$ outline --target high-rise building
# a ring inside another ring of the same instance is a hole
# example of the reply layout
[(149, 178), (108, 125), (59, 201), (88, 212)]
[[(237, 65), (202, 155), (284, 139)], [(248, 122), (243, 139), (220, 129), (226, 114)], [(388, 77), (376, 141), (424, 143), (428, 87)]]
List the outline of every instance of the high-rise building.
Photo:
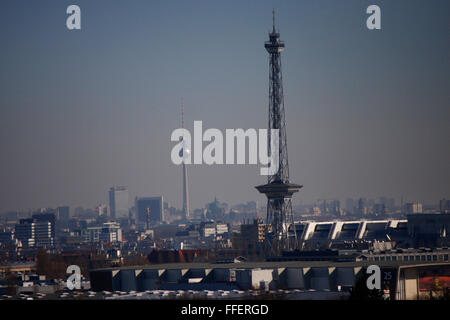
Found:
[(164, 212), (163, 199), (162, 195), (157, 197), (136, 197), (135, 204), (137, 216), (137, 223), (145, 226), (150, 225), (154, 225), (165, 221)]
[(55, 242), (55, 215), (51, 213), (44, 213), (42, 214), (35, 214), (32, 218), (28, 219), (21, 219), (19, 224), (15, 225), (15, 238), (22, 242), (23, 245), (33, 247), (53, 246)]
[(66, 223), (70, 218), (70, 207), (68, 206), (60, 206), (62, 207), (57, 207), (56, 211), (57, 215), (57, 219), (61, 222)]
[(335, 216), (340, 216), (341, 214), (341, 208), (340, 201), (338, 200), (332, 200), (330, 203), (330, 213)]
[(354, 212), (354, 200), (350, 198), (347, 198), (345, 202), (345, 209), (348, 214), (353, 214)]
[[(32, 217), (34, 222), (37, 223), (41, 223), (45, 226), (48, 222), (50, 225), (50, 231), (51, 229), (50, 237), (53, 239), (55, 238), (56, 214), (53, 212), (45, 211), (47, 212), (38, 213), (33, 215)], [(41, 236), (45, 237), (45, 233)], [(53, 244), (53, 240), (52, 241)]]
[(416, 214), (421, 213), (423, 212), (422, 207), (422, 203), (417, 202), (413, 202), (411, 203), (406, 203), (405, 206), (405, 213), (408, 214)]
[(34, 231), (35, 246), (39, 247), (46, 246), (50, 246), (54, 245), (55, 237), (54, 238), (55, 229), (51, 223), (52, 222), (46, 221), (39, 221), (41, 222), (37, 222), (33, 223)]
[(35, 245), (34, 229), (33, 224), (33, 219), (20, 219), (20, 223), (15, 225), (15, 230), (14, 234), (15, 238), (19, 240), (22, 244), (22, 245), (31, 247)]
[(128, 218), (129, 216), (129, 195), (127, 187), (123, 186), (117, 186), (115, 187), (111, 187), (109, 191), (109, 197), (110, 211), (111, 219)]
[(363, 216), (367, 214), (367, 200), (365, 198), (361, 198), (358, 200), (357, 211), (356, 209), (358, 215)]

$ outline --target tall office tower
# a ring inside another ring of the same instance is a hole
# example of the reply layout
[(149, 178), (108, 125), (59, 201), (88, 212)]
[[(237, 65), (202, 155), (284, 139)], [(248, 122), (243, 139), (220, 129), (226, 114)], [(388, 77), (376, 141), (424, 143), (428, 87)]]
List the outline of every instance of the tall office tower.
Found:
[[(270, 55), (270, 63), (269, 112), (268, 149), (268, 155), (272, 152), (277, 152), (279, 164), (278, 171), (274, 174), (268, 176), (268, 183), (256, 187), (258, 191), (265, 194), (268, 198), (267, 209), (267, 223), (272, 226), (272, 232), (268, 234), (269, 243), (271, 246), (271, 255), (278, 255), (283, 251), (296, 249), (298, 245), (293, 219), (292, 204), (291, 200), (293, 193), (298, 192), (302, 186), (295, 184), (289, 182), (289, 173), (285, 117), (282, 78), (280, 53), (284, 50), (285, 45), (280, 39), (280, 34), (275, 31), (275, 13), (273, 10), (273, 29), (269, 36), (269, 41), (265, 42), (265, 47)], [(271, 129), (279, 129), (279, 139), (276, 150), (271, 150)]]
[(123, 186), (116, 186), (110, 188), (109, 193), (110, 217), (111, 219), (128, 218), (129, 216), (129, 195), (127, 187)]
[(60, 206), (62, 207), (57, 207), (56, 211), (57, 213), (57, 219), (64, 221), (66, 221), (70, 219), (70, 207), (68, 206)]
[(341, 210), (340, 201), (338, 200), (332, 200), (330, 203), (330, 211), (332, 215), (336, 216), (340, 216), (341, 214)]
[(139, 226), (145, 227), (148, 225), (154, 225), (165, 221), (164, 217), (163, 196), (157, 197), (136, 197), (135, 201), (135, 205), (137, 214), (137, 222)]
[[(188, 185), (188, 181), (187, 168), (185, 163), (184, 160), (182, 164), (183, 186), (183, 214), (186, 219), (190, 218), (189, 198)], [(183, 147), (180, 152), (180, 156), (184, 158), (188, 157), (190, 153), (190, 151), (184, 144), (184, 136), (183, 138)], [(184, 128), (184, 104), (182, 99), (182, 128)]]
[(367, 209), (367, 202), (365, 198), (360, 198), (358, 201), (357, 209), (357, 213), (361, 216), (362, 216), (366, 215), (368, 210)]

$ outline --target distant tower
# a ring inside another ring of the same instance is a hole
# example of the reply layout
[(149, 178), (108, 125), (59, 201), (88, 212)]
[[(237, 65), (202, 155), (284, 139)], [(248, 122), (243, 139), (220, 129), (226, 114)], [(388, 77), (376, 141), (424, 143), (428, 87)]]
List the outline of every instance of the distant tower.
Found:
[(151, 221), (150, 223), (151, 219), (151, 210), (148, 206), (146, 209), (146, 230), (149, 230), (150, 229)]
[(271, 255), (278, 255), (283, 251), (287, 251), (296, 249), (298, 244), (293, 218), (292, 205), (291, 200), (293, 193), (298, 192), (302, 186), (295, 184), (289, 183), (289, 172), (284, 104), (280, 53), (284, 50), (285, 45), (280, 39), (280, 34), (275, 31), (275, 13), (273, 10), (273, 29), (269, 36), (269, 41), (265, 42), (265, 47), (270, 55), (270, 64), (269, 113), (269, 129), (279, 129), (279, 137), (278, 150), (271, 150), (271, 137), (270, 130), (268, 130), (268, 155), (272, 152), (278, 152), (279, 158), (278, 172), (268, 177), (268, 183), (256, 187), (259, 192), (264, 194), (268, 197), (267, 210), (267, 223), (272, 226), (272, 232), (268, 234), (269, 243), (271, 244)]
[[(188, 181), (187, 168), (185, 163), (184, 160), (182, 164), (183, 186), (183, 213), (187, 220), (188, 219), (190, 218), (189, 200), (188, 183)], [(184, 143), (183, 143), (183, 147), (180, 152), (180, 156), (184, 158), (188, 157), (190, 153), (189, 149), (185, 147)], [(182, 114), (182, 128), (184, 128), (184, 106), (183, 99), (181, 100)], [(183, 138), (183, 142), (184, 142), (184, 136)]]
[(129, 218), (129, 194), (128, 190), (126, 186), (114, 186), (109, 189), (110, 219), (115, 220), (121, 218)]

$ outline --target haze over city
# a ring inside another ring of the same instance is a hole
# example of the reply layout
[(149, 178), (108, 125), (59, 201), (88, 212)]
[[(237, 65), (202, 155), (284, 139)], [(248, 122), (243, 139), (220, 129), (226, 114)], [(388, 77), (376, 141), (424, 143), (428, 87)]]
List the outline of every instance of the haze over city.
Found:
[[(108, 188), (114, 185), (127, 185), (132, 197), (161, 195), (172, 205), (182, 207), (181, 168), (170, 161), (171, 132), (181, 126), (180, 101), (184, 98), (186, 127), (192, 130), (194, 120), (202, 120), (205, 128), (266, 128), (268, 104), (268, 57), (263, 45), (271, 26), (271, 10), (276, 5), (277, 26), (287, 47), (282, 56), (290, 172), (291, 180), (305, 186), (294, 198), (294, 203), (314, 201), (319, 198), (373, 197), (386, 196), (435, 203), (450, 194), (448, 85), (449, 81), (448, 1), (434, 1), (431, 7), (421, 1), (399, 1), (383, 3), (382, 30), (370, 33), (365, 26), (365, 10), (371, 1), (286, 1), (275, 4), (271, 1), (246, 2), (238, 1), (152, 2), (96, 1), (77, 1), (83, 11), (82, 29), (74, 33), (65, 29), (63, 13), (71, 1), (52, 1), (51, 7), (32, 1), (1, 2), (0, 6), (1, 72), (0, 161), (0, 211), (62, 205), (92, 207), (108, 199)], [(255, 200), (263, 204), (266, 200), (253, 186), (267, 182), (257, 166), (188, 165), (191, 208), (202, 207), (216, 197), (231, 204)]]

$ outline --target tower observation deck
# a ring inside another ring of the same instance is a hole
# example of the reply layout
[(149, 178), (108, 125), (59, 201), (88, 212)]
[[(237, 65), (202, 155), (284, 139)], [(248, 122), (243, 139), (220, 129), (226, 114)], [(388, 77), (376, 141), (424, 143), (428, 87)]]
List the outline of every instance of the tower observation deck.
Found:
[[(293, 194), (303, 187), (289, 182), (289, 172), (285, 116), (280, 53), (285, 49), (285, 44), (280, 39), (280, 35), (275, 28), (275, 13), (273, 10), (273, 28), (271, 33), (269, 33), (269, 41), (265, 42), (265, 48), (269, 54), (270, 81), (269, 92), (268, 155), (272, 152), (278, 152), (278, 159), (279, 163), (278, 170), (275, 174), (268, 176), (268, 183), (264, 185), (256, 186), (256, 189), (267, 196), (267, 223), (271, 225), (272, 229), (268, 234), (266, 238), (270, 246), (270, 251), (271, 255), (278, 255), (283, 251), (296, 250), (298, 242), (294, 224), (291, 199)], [(279, 133), (278, 150), (271, 150), (271, 138), (270, 129), (278, 129)]]

